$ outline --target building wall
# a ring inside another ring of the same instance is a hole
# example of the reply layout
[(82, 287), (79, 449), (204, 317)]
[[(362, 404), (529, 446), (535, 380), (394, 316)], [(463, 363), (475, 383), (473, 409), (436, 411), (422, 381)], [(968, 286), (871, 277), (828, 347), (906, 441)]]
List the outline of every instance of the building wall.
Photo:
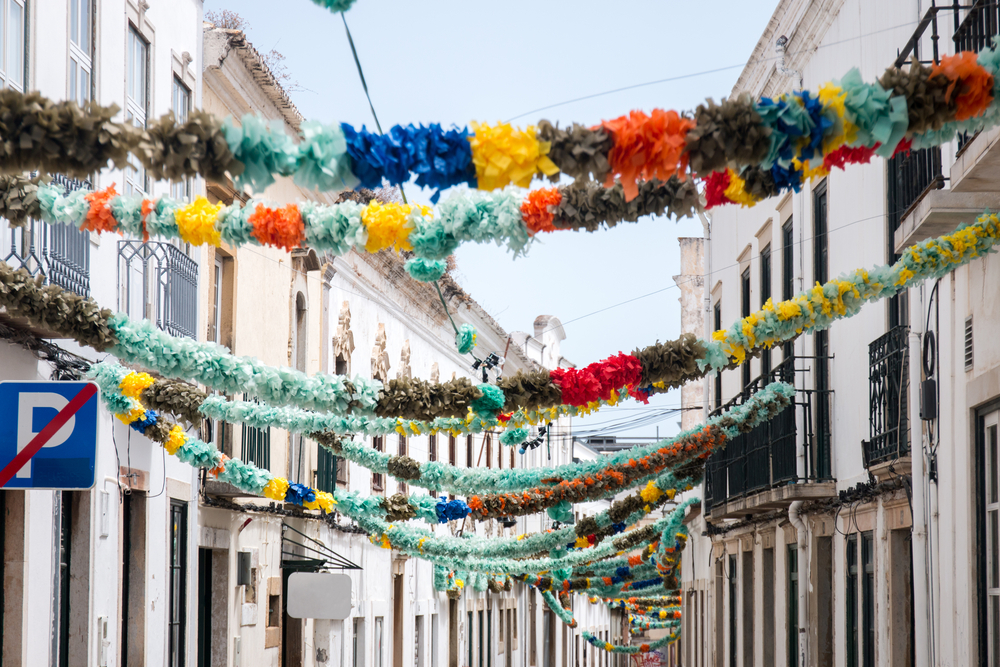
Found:
[[(996, 258), (989, 255), (941, 279), (933, 305), (929, 297), (933, 283), (909, 290), (910, 329), (918, 334), (926, 331), (929, 307), (939, 353), (940, 418), (934, 426), (937, 442), (948, 444), (935, 456), (937, 482), (918, 472), (910, 456), (877, 473), (882, 480), (906, 475), (911, 495), (905, 489), (807, 514), (804, 541), (807, 555), (796, 563), (809, 586), (802, 600), (807, 608), (804, 664), (847, 665), (848, 626), (847, 587), (848, 535), (872, 534), (874, 555), (873, 588), (874, 665), (976, 664), (984, 628), (979, 618), (978, 555), (987, 547), (979, 538), (977, 481), (984, 473), (976, 458), (976, 409), (1000, 396), (997, 350), (991, 332), (1000, 324), (996, 291), (989, 288), (999, 271)], [(683, 566), (684, 589), (697, 593), (686, 601), (685, 654), (690, 665), (750, 665), (789, 664), (788, 545), (799, 538), (788, 516), (737, 523), (735, 519), (712, 522), (723, 533), (704, 537), (705, 519), (697, 512), (688, 519), (692, 537)], [(926, 5), (906, 1), (880, 2), (790, 0), (781, 2), (733, 92), (773, 96), (796, 88), (797, 81), (776, 74), (773, 47), (777, 36), (788, 35), (788, 66), (801, 70), (805, 87), (812, 90), (856, 64), (866, 82), (877, 79), (909, 38)], [(814, 285), (814, 201), (818, 180), (799, 192), (768, 200), (748, 210), (731, 206), (712, 209), (706, 265), (712, 267), (707, 289), (712, 304), (721, 303), (723, 328), (742, 317), (740, 275), (749, 267), (752, 310), (760, 308), (760, 252), (769, 242), (772, 250), (772, 296), (781, 299), (781, 225), (793, 221), (795, 293)], [(831, 471), (839, 492), (868, 480), (860, 443), (870, 437), (868, 344), (889, 331), (889, 306), (883, 302), (865, 306), (859, 314), (829, 329), (832, 426)], [(868, 165), (855, 165), (827, 176), (829, 277), (888, 262), (887, 161), (877, 158)], [(813, 387), (814, 335), (801, 336), (795, 343), (799, 387)], [(736, 663), (731, 663), (730, 600), (727, 579), (730, 556), (736, 557)], [(964, 321), (973, 315), (976, 355), (973, 369), (964, 370)], [(915, 527), (918, 493), (926, 500), (929, 548), (925, 555), (918, 547), (923, 530)], [(738, 368), (722, 373), (723, 402), (742, 390), (742, 374)], [(942, 54), (951, 51), (952, 16), (939, 18)], [(911, 401), (911, 427), (930, 453), (928, 424), (914, 415)], [(773, 550), (773, 596), (766, 590), (763, 566), (766, 548)], [(942, 147), (943, 176), (948, 177), (958, 148), (955, 143)], [(910, 629), (909, 611), (922, 595), (930, 606), (914, 614), (915, 630)], [(920, 40), (921, 58), (931, 57), (930, 29)], [(743, 586), (751, 563), (754, 576), (752, 605)], [(919, 390), (920, 368), (910, 374), (910, 393)], [(930, 569), (930, 587), (917, 576), (922, 562)], [(758, 636), (750, 645), (743, 634), (750, 623)], [(753, 360), (751, 377), (760, 375), (760, 360)], [(782, 360), (781, 350), (774, 350), (772, 366)], [(919, 346), (922, 340), (911, 335), (908, 346)], [(807, 470), (800, 447), (799, 472)], [(697, 405), (693, 396), (684, 396), (685, 405)]]

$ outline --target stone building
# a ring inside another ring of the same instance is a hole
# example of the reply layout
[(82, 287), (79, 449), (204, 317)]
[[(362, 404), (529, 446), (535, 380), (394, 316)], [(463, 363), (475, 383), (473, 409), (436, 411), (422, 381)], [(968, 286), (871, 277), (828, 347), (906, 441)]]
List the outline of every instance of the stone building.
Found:
[[(1000, 611), (992, 574), (1000, 552), (994, 532), (996, 408), (1000, 393), (1000, 362), (994, 333), (1000, 327), (996, 283), (1000, 261), (993, 254), (893, 299), (867, 306), (858, 314), (709, 378), (708, 410), (741, 402), (772, 380), (784, 380), (797, 386), (796, 406), (751, 433), (734, 439), (706, 465), (702, 510), (687, 517), (692, 538), (683, 562), (685, 601), (683, 664), (695, 666), (810, 665), (998, 665)], [(711, 209), (705, 244), (706, 336), (759, 308), (770, 298), (783, 299), (855, 268), (889, 264), (915, 242), (947, 232), (998, 205), (995, 131), (960, 138), (939, 148), (909, 151), (842, 170), (747, 210), (731, 206)], [(874, 3), (851, 0), (781, 0), (732, 92), (773, 97), (803, 86), (812, 90), (858, 66), (864, 81), (875, 81), (887, 67), (913, 57), (927, 62), (954, 51), (986, 49), (999, 17), (995, 3), (935, 4), (898, 0)]]

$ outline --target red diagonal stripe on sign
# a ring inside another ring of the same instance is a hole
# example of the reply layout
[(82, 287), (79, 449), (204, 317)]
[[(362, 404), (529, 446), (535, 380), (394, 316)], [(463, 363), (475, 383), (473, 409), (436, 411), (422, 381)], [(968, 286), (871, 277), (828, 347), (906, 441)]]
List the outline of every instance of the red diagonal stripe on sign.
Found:
[(0, 487), (4, 487), (16, 474), (69, 420), (75, 414), (96, 394), (97, 389), (95, 385), (87, 383), (82, 389), (28, 444), (24, 449), (19, 452), (9, 464), (0, 471)]

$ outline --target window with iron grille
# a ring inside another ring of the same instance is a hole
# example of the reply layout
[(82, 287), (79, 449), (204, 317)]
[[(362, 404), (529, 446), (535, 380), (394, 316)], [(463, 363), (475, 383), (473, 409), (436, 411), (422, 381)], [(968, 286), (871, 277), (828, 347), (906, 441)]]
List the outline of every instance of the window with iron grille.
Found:
[[(408, 442), (406, 436), (399, 435), (397, 445), (398, 447), (397, 452), (398, 456), (403, 457), (408, 456)], [(399, 480), (397, 482), (397, 493), (407, 494), (408, 486), (405, 481)]]
[[(790, 300), (794, 295), (794, 247), (793, 218), (789, 217), (782, 227), (782, 251), (781, 300)], [(794, 343), (790, 341), (783, 344), (783, 358), (788, 359), (794, 355)]]
[[(766, 245), (760, 252), (760, 303), (761, 309), (771, 299), (771, 250), (770, 245)], [(761, 351), (761, 376), (766, 377), (772, 368), (771, 352), (770, 348), (766, 348)]]
[[(376, 493), (382, 493), (384, 490), (384, 485), (383, 474), (372, 472), (372, 490)], [(372, 446), (375, 451), (384, 452), (385, 446), (383, 436), (373, 437)]]
[[(244, 423), (242, 427), (240, 460), (247, 463), (254, 463), (259, 469), (270, 470), (270, 429), (254, 427)], [(245, 393), (242, 400), (259, 404), (259, 400)]]
[[(748, 266), (741, 275), (741, 317), (745, 318), (749, 316), (751, 312), (751, 286), (750, 269)], [(752, 376), (751, 367), (751, 361), (749, 355), (741, 367), (742, 388), (746, 388), (750, 384)]]
[(182, 667), (185, 663), (186, 581), (187, 567), (187, 504), (173, 499), (170, 504), (169, 565), (168, 651), (168, 667)]
[[(816, 451), (813, 463), (813, 474), (819, 479), (828, 479), (831, 473), (830, 447), (831, 421), (829, 395), (829, 339), (827, 331), (818, 331), (813, 334), (815, 355), (814, 364), (814, 380), (816, 411)], [(825, 180), (813, 190), (813, 203), (814, 233), (813, 237), (814, 261), (814, 281), (821, 284), (828, 281), (828, 195)]]

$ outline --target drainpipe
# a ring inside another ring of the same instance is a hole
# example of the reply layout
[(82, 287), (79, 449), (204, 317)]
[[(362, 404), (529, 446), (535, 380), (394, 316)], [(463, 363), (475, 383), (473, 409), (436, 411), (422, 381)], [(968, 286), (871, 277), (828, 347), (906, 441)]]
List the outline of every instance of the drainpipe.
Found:
[(808, 651), (808, 590), (811, 581), (809, 567), (810, 560), (808, 550), (808, 528), (800, 513), (803, 506), (803, 501), (793, 501), (789, 507), (788, 514), (790, 523), (797, 529), (798, 595), (798, 648), (799, 654), (795, 664), (801, 667), (805, 667), (808, 663), (807, 659)]
[[(927, 549), (927, 523), (925, 499), (927, 491), (927, 482), (922, 437), (922, 425), (918, 418), (920, 411), (920, 375), (921, 363), (920, 352), (922, 318), (924, 310), (923, 286), (920, 291), (920, 307), (910, 309), (909, 354), (909, 392), (908, 397), (910, 450), (912, 465), (912, 530), (913, 604), (915, 647), (915, 667), (929, 667), (929, 642), (932, 638), (929, 620), (929, 579), (926, 565)], [(915, 296), (916, 289), (910, 292)]]
[[(704, 291), (704, 338), (708, 341), (712, 340), (712, 329), (713, 325), (712, 316), (711, 290), (712, 270), (712, 222), (710, 217), (706, 215), (703, 209), (699, 206), (698, 215), (703, 225), (705, 243), (703, 247), (705, 266)], [(707, 375), (703, 382), (703, 418), (707, 421), (711, 409), (710, 404), (711, 391), (709, 378)]]

